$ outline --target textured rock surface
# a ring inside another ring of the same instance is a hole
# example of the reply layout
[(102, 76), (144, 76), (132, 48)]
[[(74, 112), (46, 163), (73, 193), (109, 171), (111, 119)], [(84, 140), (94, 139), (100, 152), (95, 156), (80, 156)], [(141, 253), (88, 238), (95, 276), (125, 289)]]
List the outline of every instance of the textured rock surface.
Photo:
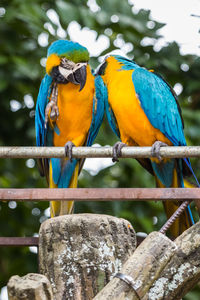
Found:
[(120, 270), (123, 264), (133, 252), (136, 247), (136, 235), (130, 223), (126, 220), (106, 215), (83, 214), (77, 215), (66, 215), (50, 219), (41, 224), (39, 236), (39, 262), (40, 272), (48, 277), (52, 286), (55, 299), (83, 299), (87, 300), (91, 299), (107, 284), (114, 274)]
[(52, 288), (51, 287), (48, 279), (44, 276), (40, 274), (31, 273), (21, 277), (17, 275), (11, 277), (7, 285), (8, 290), (8, 294), (9, 300), (53, 300)]

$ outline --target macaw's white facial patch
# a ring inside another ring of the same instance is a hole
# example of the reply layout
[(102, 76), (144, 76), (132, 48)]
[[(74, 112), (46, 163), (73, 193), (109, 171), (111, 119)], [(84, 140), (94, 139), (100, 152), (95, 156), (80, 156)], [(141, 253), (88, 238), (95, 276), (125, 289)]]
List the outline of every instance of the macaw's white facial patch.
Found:
[(72, 75), (73, 70), (71, 69), (67, 69), (60, 66), (58, 68), (61, 75), (62, 75), (66, 80), (71, 73)]

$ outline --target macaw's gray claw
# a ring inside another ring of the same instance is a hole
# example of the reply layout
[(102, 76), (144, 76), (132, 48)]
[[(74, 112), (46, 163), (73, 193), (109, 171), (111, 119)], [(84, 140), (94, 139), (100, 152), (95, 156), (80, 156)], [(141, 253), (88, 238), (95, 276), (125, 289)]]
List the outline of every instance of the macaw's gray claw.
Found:
[(118, 142), (114, 144), (113, 149), (113, 156), (112, 160), (113, 162), (117, 162), (119, 161), (118, 159), (121, 155), (121, 149), (126, 146), (127, 146), (126, 144), (121, 142)]
[(75, 147), (74, 143), (73, 143), (70, 141), (68, 141), (65, 145), (65, 153), (68, 158), (69, 158), (70, 162), (72, 162), (72, 148)]
[(54, 83), (52, 89), (51, 95), (48, 104), (46, 105), (45, 112), (45, 128), (47, 128), (48, 118), (49, 118), (49, 116), (52, 121), (56, 121), (59, 115), (59, 110), (57, 105), (58, 95), (58, 88), (56, 83)]
[(152, 145), (151, 150), (151, 155), (152, 157), (156, 157), (161, 163), (162, 159), (160, 152), (160, 148), (162, 147), (166, 147), (168, 146), (167, 144), (160, 141), (157, 141)]

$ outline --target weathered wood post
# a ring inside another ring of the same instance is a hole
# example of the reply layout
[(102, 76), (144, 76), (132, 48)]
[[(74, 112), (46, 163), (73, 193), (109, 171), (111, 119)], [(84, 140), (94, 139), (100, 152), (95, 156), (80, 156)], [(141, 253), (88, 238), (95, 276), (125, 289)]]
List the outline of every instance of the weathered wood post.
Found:
[(183, 298), (200, 280), (200, 221), (182, 233), (174, 242), (177, 246), (177, 250), (172, 258), (159, 275), (159, 277), (154, 283), (148, 293), (149, 298), (154, 296), (155, 300), (178, 300)]
[(30, 273), (26, 275), (22, 277), (21, 277), (17, 275), (11, 277), (7, 285), (8, 293), (9, 300), (53, 300), (53, 295), (51, 286), (48, 279), (43, 275), (34, 273)]
[(51, 283), (53, 290), (54, 298), (59, 300), (62, 299), (90, 300), (107, 284), (114, 274), (118, 272), (124, 263), (134, 251), (136, 247), (136, 235), (130, 223), (126, 220), (107, 215), (87, 214), (80, 214), (78, 215), (67, 215), (53, 218), (42, 223), (39, 234), (39, 267), (42, 274), (46, 275)]
[[(152, 232), (140, 245), (126, 262), (120, 272), (125, 275), (125, 277), (120, 278), (113, 278), (96, 296), (94, 300), (163, 300), (179, 300), (200, 281), (200, 222), (199, 222), (187, 230), (173, 242), (165, 236), (158, 232)], [(126, 275), (128, 275), (127, 280), (126, 279)]]
[(164, 235), (158, 232), (153, 232), (146, 237), (146, 238), (139, 246), (132, 255), (126, 262), (120, 272), (121, 273), (130, 276), (131, 280), (133, 284), (133, 287), (122, 280), (118, 278), (112, 279), (101, 292), (96, 295), (95, 300), (118, 300), (116, 299), (125, 300), (134, 300), (143, 299), (146, 293), (152, 285), (156, 278), (158, 278), (159, 274), (176, 251), (176, 245)]
[[(51, 285), (45, 276), (38, 274), (29, 274), (23, 277), (15, 276), (11, 277), (8, 284), (9, 300), (35, 300), (68, 299), (83, 300), (87, 299), (102, 300), (179, 300), (200, 281), (200, 222), (192, 226), (173, 242), (160, 232), (153, 232), (145, 239), (135, 251), (135, 234), (128, 221), (109, 216), (84, 214), (58, 217), (47, 221), (41, 226), (39, 255), (41, 272), (49, 278)], [(101, 291), (95, 296), (100, 289)], [(110, 278), (111, 280), (106, 286)]]

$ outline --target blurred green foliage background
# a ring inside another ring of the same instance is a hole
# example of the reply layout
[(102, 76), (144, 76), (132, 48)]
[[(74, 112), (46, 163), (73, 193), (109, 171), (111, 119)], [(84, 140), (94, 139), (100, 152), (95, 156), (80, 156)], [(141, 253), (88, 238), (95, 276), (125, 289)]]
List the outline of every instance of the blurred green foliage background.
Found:
[[(108, 36), (109, 44), (108, 48), (102, 52), (101, 56), (113, 50), (121, 48), (126, 49), (127, 55), (141, 65), (159, 72), (172, 86), (179, 83), (183, 89), (179, 97), (185, 123), (185, 134), (189, 145), (200, 145), (200, 139), (199, 131), (200, 123), (200, 59), (194, 55), (180, 55), (179, 46), (174, 42), (160, 49), (154, 47), (160, 37), (159, 31), (164, 25), (152, 20), (148, 10), (140, 10), (136, 15), (127, 0), (122, 1), (116, 0), (103, 1), (103, 0), (90, 1), (73, 0), (69, 1), (19, 0), (1, 0), (0, 17), (0, 116), (1, 123), (0, 136), (0, 146), (35, 146), (34, 119), (35, 105), (40, 82), (45, 72), (44, 65), (47, 47), (53, 41), (62, 37), (69, 38), (68, 29), (70, 22), (75, 21), (79, 23), (82, 29), (86, 27), (97, 32), (97, 36), (102, 35)], [(162, 204), (153, 202), (149, 203), (114, 202), (104, 203), (76, 203), (76, 212), (86, 212), (110, 214), (130, 220), (137, 232), (143, 232), (147, 233), (159, 229), (165, 220)], [(46, 219), (48, 203), (17, 203), (13, 202), (0, 204), (0, 236), (32, 236), (38, 232), (40, 224)], [(95, 177), (83, 169), (79, 182), (79, 187), (154, 187), (154, 180), (137, 162), (131, 159), (124, 159), (111, 167), (101, 170)], [(41, 178), (33, 160), (19, 159), (15, 160), (3, 159), (0, 165), (0, 188), (20, 188), (47, 187), (45, 180)], [(29, 272), (37, 272), (37, 255), (28, 248), (9, 248), (1, 247), (0, 252), (0, 288), (7, 284), (9, 277), (15, 274), (24, 275)], [(105, 120), (96, 141), (100, 145), (114, 144), (116, 139)], [(183, 299), (199, 300), (200, 296), (199, 292), (194, 290)], [(200, 180), (200, 161), (191, 160), (196, 174)], [(91, 57), (90, 63), (94, 69), (99, 62), (97, 57)], [(59, 17), (59, 23), (50, 17), (55, 11)], [(150, 43), (143, 42), (146, 37), (150, 38)], [(46, 38), (47, 44), (41, 42), (42, 37)]]

